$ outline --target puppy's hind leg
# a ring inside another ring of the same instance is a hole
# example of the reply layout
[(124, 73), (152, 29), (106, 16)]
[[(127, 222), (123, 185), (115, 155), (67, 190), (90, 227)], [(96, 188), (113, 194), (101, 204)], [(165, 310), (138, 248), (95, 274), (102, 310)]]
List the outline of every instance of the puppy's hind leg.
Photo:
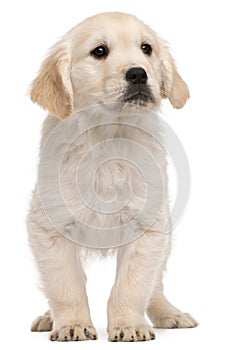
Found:
[(48, 310), (45, 314), (36, 318), (33, 322), (31, 326), (31, 331), (34, 332), (47, 332), (52, 330), (53, 324), (53, 319), (52, 321), (50, 310)]
[(171, 304), (164, 295), (162, 289), (161, 291), (158, 287), (158, 291), (153, 293), (151, 300), (149, 304), (147, 313), (149, 318), (153, 323), (156, 328), (192, 328), (197, 326), (198, 324), (197, 322), (190, 314), (182, 312)]
[(169, 302), (165, 296), (163, 290), (163, 284), (162, 280), (164, 271), (171, 246), (171, 234), (168, 234), (168, 239), (167, 246), (165, 252), (165, 256), (162, 264), (159, 270), (155, 284), (149, 301), (147, 310), (147, 314), (149, 318), (153, 323), (156, 328), (189, 328), (196, 327), (198, 324), (196, 320), (191, 316), (187, 313), (183, 313)]

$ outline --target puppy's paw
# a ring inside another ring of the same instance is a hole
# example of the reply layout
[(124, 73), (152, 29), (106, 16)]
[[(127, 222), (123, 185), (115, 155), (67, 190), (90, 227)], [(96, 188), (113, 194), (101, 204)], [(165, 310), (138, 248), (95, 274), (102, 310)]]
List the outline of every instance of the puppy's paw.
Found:
[(53, 341), (73, 341), (92, 340), (96, 340), (97, 338), (97, 333), (95, 329), (92, 325), (87, 325), (74, 324), (70, 325), (64, 326), (59, 329), (55, 329), (51, 332), (50, 336), (50, 340)]
[(146, 341), (155, 339), (154, 329), (150, 326), (145, 324), (144, 325), (121, 327), (114, 327), (109, 330), (109, 341), (114, 342), (127, 342)]
[(157, 328), (165, 328), (169, 329), (172, 328), (192, 328), (197, 326), (198, 322), (191, 316), (187, 313), (184, 313), (180, 312), (178, 313), (165, 315), (161, 317), (159, 316), (154, 318), (154, 326)]
[(52, 317), (51, 319), (50, 312), (48, 311), (42, 316), (40, 316), (35, 319), (32, 324), (31, 329), (32, 332), (45, 332), (50, 331), (52, 330), (53, 322)]

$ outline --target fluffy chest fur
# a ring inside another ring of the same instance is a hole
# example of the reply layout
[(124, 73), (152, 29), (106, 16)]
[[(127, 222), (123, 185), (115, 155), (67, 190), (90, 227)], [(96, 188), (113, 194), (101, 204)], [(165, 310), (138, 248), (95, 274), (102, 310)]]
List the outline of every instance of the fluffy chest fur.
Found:
[[(61, 123), (55, 117), (49, 116), (44, 124), (40, 167), (45, 175), (40, 183), (39, 189), (43, 189), (44, 182), (48, 181), (50, 185), (46, 187), (46, 191), (40, 195), (43, 207), (54, 214), (56, 223), (61, 227), (65, 234), (75, 239), (76, 232), (81, 232), (82, 240), (95, 235), (95, 230), (119, 230), (122, 237), (137, 236), (139, 232), (148, 228), (154, 223), (165, 209), (165, 199), (167, 195), (166, 156), (160, 135), (160, 129), (157, 117), (154, 113), (136, 113), (132, 115), (124, 115), (112, 112), (109, 118), (107, 113), (94, 113), (85, 111), (77, 113), (66, 121)], [(58, 176), (58, 192), (61, 196), (68, 211), (64, 210), (56, 195), (57, 189), (54, 185)], [(58, 162), (60, 168), (55, 167)]]

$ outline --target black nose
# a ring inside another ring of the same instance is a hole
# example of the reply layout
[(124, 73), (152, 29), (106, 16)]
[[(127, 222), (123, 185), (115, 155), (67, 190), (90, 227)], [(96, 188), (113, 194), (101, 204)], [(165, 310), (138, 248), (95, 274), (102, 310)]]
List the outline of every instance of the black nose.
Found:
[(145, 84), (148, 78), (146, 72), (143, 68), (139, 67), (135, 67), (130, 69), (126, 72), (126, 80), (134, 84)]

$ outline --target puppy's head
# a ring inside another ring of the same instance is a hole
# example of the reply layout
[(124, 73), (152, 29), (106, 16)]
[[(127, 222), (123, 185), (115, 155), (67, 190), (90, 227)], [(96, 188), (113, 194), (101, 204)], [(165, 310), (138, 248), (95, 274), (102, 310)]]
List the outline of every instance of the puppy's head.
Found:
[(40, 105), (54, 115), (60, 118), (65, 118), (78, 109), (98, 104), (107, 104), (113, 102), (118, 102), (128, 108), (134, 104), (141, 105), (154, 109), (158, 107), (162, 98), (168, 98), (174, 108), (182, 108), (189, 96), (189, 92), (187, 86), (178, 73), (174, 62), (164, 42), (153, 31), (134, 16), (120, 13), (105, 13), (89, 18), (68, 32), (51, 50), (50, 54), (44, 62), (38, 76), (32, 84), (31, 93), (32, 100)]

